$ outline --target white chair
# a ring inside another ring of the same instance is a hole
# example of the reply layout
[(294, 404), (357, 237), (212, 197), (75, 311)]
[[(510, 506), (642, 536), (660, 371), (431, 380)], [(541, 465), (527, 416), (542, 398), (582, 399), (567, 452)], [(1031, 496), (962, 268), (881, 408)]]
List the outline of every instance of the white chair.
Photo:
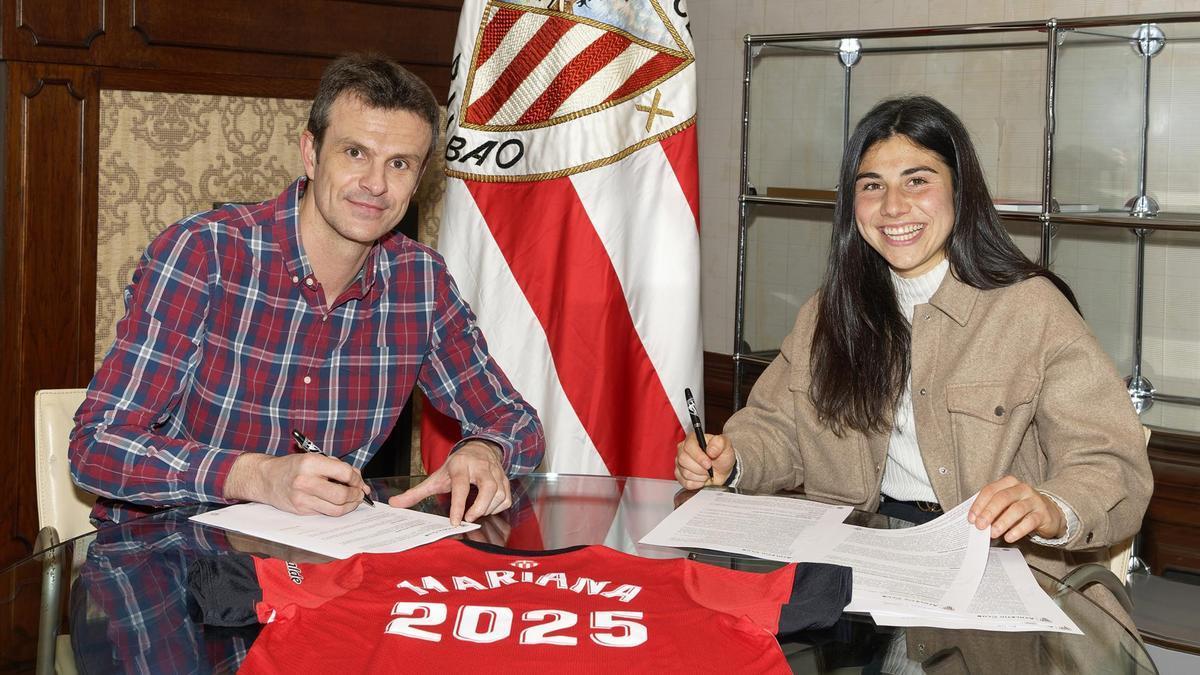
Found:
[[(63, 541), (93, 530), (88, 517), (96, 496), (77, 488), (71, 479), (67, 452), (70, 433), (74, 425), (74, 416), (84, 399), (87, 389), (50, 389), (37, 391), (35, 395), (35, 470), (39, 525), (40, 529), (34, 550), (54, 549), (44, 558), (42, 600), (37, 661), (37, 675), (70, 675), (76, 672), (68, 635), (57, 635), (61, 612), (62, 587), (70, 580), (65, 579), (61, 549), (53, 548)], [(80, 559), (85, 551), (77, 550), (74, 559)]]
[(93, 530), (88, 518), (96, 496), (75, 486), (70, 475), (67, 451), (69, 435), (74, 425), (74, 416), (84, 399), (87, 389), (48, 389), (35, 392), (35, 467), (39, 524), (41, 528), (53, 528), (58, 540), (69, 539)]

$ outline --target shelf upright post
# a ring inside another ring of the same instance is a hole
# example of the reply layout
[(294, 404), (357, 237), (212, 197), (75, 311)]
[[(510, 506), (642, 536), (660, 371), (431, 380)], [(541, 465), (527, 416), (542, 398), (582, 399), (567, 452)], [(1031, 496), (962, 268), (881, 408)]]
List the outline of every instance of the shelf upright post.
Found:
[(750, 88), (753, 61), (760, 47), (752, 41), (752, 36), (748, 34), (744, 36), (744, 52), (742, 96), (741, 143), (740, 172), (738, 203), (738, 229), (734, 340), (733, 351), (734, 368), (733, 383), (733, 412), (742, 408), (742, 381), (744, 374), (743, 352), (746, 291), (746, 260), (748, 217), (748, 205), (746, 199), (750, 189), (748, 169), (748, 150), (750, 119)]
[(1143, 64), (1143, 87), (1140, 156), (1137, 194), (1126, 203), (1131, 215), (1138, 217), (1154, 216), (1158, 213), (1159, 207), (1156, 201), (1147, 195), (1148, 148), (1151, 69), (1152, 59), (1164, 50), (1166, 37), (1156, 24), (1147, 23), (1141, 25), (1131, 37), (1131, 48), (1141, 57)]
[(1056, 83), (1058, 50), (1061, 40), (1066, 35), (1059, 30), (1057, 18), (1051, 18), (1046, 23), (1047, 35), (1046, 82), (1044, 130), (1042, 201), (1040, 249), (1040, 264), (1048, 268), (1052, 263), (1053, 242), (1056, 232), (1056, 227), (1050, 220), (1051, 206), (1053, 202), (1053, 152), (1056, 118)]
[[(1143, 62), (1143, 84), (1140, 159), (1137, 194), (1126, 203), (1132, 217), (1151, 218), (1157, 214), (1159, 207), (1155, 200), (1147, 195), (1148, 147), (1152, 59), (1165, 48), (1165, 35), (1154, 23), (1141, 24), (1131, 37), (1131, 47)], [(1143, 376), (1141, 368), (1144, 300), (1144, 264), (1146, 239), (1153, 230), (1145, 228), (1131, 228), (1136, 239), (1135, 304), (1135, 319), (1131, 375), (1126, 378), (1127, 388), (1132, 402), (1139, 415), (1153, 406), (1155, 392), (1153, 384)]]
[(861, 57), (861, 42), (855, 38), (844, 38), (839, 41), (838, 48), (838, 58), (843, 67), (844, 73), (843, 102), (843, 149), (848, 141), (850, 130), (850, 106), (852, 69), (859, 61)]

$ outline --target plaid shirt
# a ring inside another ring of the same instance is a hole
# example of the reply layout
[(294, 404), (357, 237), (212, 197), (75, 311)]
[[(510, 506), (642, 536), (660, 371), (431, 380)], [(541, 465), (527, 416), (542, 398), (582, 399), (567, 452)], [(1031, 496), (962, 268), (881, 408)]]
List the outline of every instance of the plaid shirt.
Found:
[(252, 206), (231, 205), (188, 218), (166, 229), (148, 247), (125, 293), (127, 312), (117, 326), (115, 344), (93, 379), (71, 436), (70, 459), (77, 484), (102, 496), (92, 514), (97, 521), (115, 521), (160, 507), (199, 502), (224, 503), (224, 482), (236, 457), (251, 450), (280, 456), (292, 451), (291, 429), (299, 429), (326, 451), (361, 469), (388, 436), (417, 382), (435, 408), (461, 421), (464, 436), (496, 442), (510, 475), (524, 474), (539, 464), (545, 447), (537, 412), (519, 396), (488, 352), (473, 315), (436, 252), (395, 232), (372, 247), (360, 275), (329, 309), (298, 238), (298, 212), (307, 179), (300, 178), (275, 199)]

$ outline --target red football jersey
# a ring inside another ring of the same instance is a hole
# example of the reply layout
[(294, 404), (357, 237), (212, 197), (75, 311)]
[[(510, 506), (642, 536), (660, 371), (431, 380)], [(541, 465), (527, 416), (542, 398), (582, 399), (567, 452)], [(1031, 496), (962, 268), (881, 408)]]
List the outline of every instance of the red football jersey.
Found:
[[(493, 671), (599, 673), (655, 672), (790, 673), (775, 636), (783, 609), (787, 630), (834, 623), (850, 596), (849, 570), (832, 566), (789, 565), (768, 573), (736, 571), (683, 559), (644, 559), (597, 545), (542, 553), (491, 548), (446, 539), (417, 549), (395, 554), (364, 554), (324, 564), (297, 564), (274, 559), (254, 560), (263, 599), (254, 607), (264, 627), (243, 664), (243, 673), (467, 672)], [(821, 602), (811, 603), (814, 591), (824, 596)]]

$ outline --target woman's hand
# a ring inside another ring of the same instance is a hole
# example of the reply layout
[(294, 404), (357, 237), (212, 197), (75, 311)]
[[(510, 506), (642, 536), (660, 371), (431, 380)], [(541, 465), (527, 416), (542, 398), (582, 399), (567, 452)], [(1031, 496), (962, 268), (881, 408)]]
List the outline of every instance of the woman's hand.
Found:
[[(694, 433), (689, 435), (677, 447), (677, 456), (675, 464), (675, 478), (685, 488), (691, 490), (698, 489), (707, 484), (724, 485), (735, 464), (735, 456), (732, 444), (722, 435), (705, 434), (707, 453), (701, 449)], [(713, 470), (713, 478), (709, 477), (708, 470), (711, 466)]]
[(990, 527), (991, 539), (1002, 537), (1006, 543), (1013, 543), (1032, 533), (1046, 539), (1059, 538), (1066, 533), (1066, 519), (1061, 509), (1052, 500), (1029, 485), (1009, 475), (991, 483), (981, 489), (968, 514), (968, 520), (981, 530)]

